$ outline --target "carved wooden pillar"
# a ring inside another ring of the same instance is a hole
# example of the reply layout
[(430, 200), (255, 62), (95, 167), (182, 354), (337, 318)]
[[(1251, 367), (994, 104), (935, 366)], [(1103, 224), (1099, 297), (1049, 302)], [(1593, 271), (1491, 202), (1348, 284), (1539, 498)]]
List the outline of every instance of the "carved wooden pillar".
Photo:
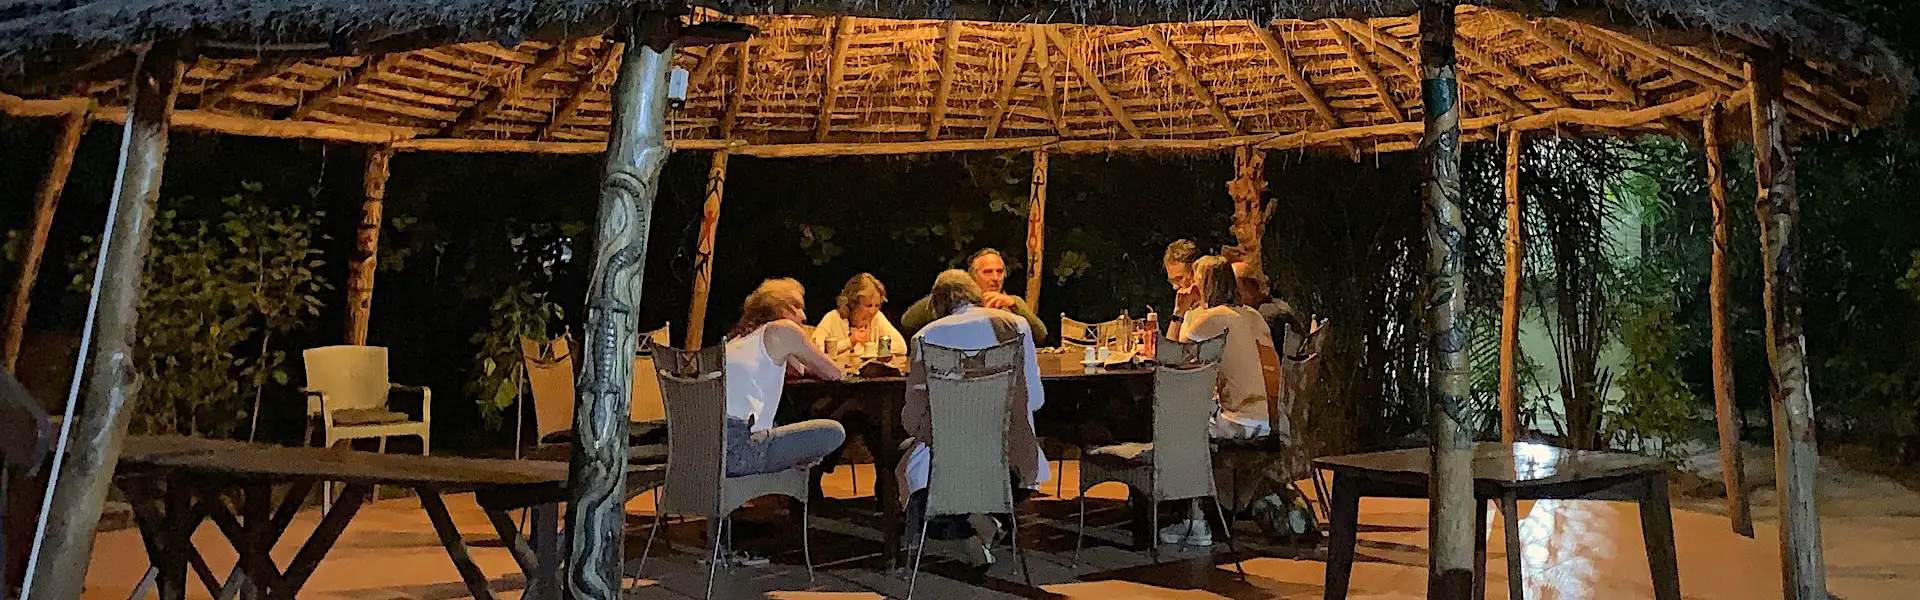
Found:
[(1236, 249), (1244, 256), (1243, 260), (1257, 273), (1264, 275), (1263, 260), (1263, 236), (1274, 209), (1273, 203), (1266, 201), (1265, 195), (1268, 185), (1265, 172), (1265, 151), (1243, 146), (1234, 149), (1235, 177), (1226, 184), (1234, 209), (1231, 231), (1236, 240)]
[(1027, 305), (1035, 314), (1039, 314), (1039, 302), (1044, 281), (1044, 244), (1048, 178), (1050, 155), (1045, 149), (1033, 151), (1026, 245), (1028, 265), (1026, 296)]
[(1823, 600), (1827, 597), (1820, 524), (1815, 495), (1817, 455), (1814, 413), (1809, 386), (1801, 308), (1803, 292), (1800, 280), (1799, 215), (1793, 160), (1786, 138), (1788, 110), (1782, 95), (1786, 55), (1761, 48), (1755, 52), (1746, 68), (1753, 95), (1751, 106), (1755, 152), (1757, 210), (1762, 242), (1767, 349), (1772, 372), (1772, 400), (1777, 490), (1782, 519), (1781, 536), (1785, 597), (1794, 600)]
[(669, 155), (665, 137), (668, 72), (672, 63), (675, 22), (666, 13), (648, 12), (637, 15), (620, 35), (625, 44), (615, 89), (604, 179), (601, 187), (593, 268), (587, 296), (587, 314), (573, 430), (575, 434), (570, 466), (570, 500), (566, 526), (571, 533), (568, 578), (573, 599), (616, 600), (621, 594), (625, 514), (623, 510), (631, 386), (647, 240), (660, 173)]
[(730, 153), (724, 148), (713, 153), (705, 194), (702, 222), (698, 238), (692, 294), (686, 328), (685, 349), (694, 350), (701, 348), (704, 335), (705, 319), (709, 301), (713, 257)]
[(1755, 536), (1744, 484), (1744, 463), (1740, 448), (1741, 419), (1735, 403), (1728, 313), (1730, 276), (1728, 266), (1730, 228), (1724, 166), (1720, 144), (1719, 126), (1721, 106), (1717, 103), (1710, 107), (1703, 120), (1704, 145), (1713, 222), (1710, 291), (1713, 384), (1724, 484), (1726, 488), (1729, 516), (1733, 531), (1748, 537)]
[(32, 223), (18, 275), (7, 306), (4, 341), (0, 341), (0, 364), (10, 371), (15, 369), (19, 352), (23, 342), (25, 325), (38, 270), (42, 260), (51, 224), (71, 170), (78, 144), (91, 120), (85, 111), (65, 117), (60, 136), (56, 142), (50, 167), (36, 195)]
[(1472, 483), (1473, 439), (1469, 424), (1470, 377), (1465, 316), (1466, 291), (1463, 270), (1466, 236), (1460, 210), (1460, 100), (1454, 44), (1455, 18), (1453, 0), (1423, 0), (1420, 21), (1425, 132), (1420, 147), (1424, 179), (1424, 217), (1429, 245), (1426, 272), (1426, 344), (1429, 358), (1431, 441), (1429, 599), (1466, 600), (1474, 587), (1477, 512), (1485, 509), (1475, 500)]
[[(94, 313), (85, 333), (98, 334), (85, 358), (86, 394), (69, 418), (55, 461), (55, 481), (49, 490), (26, 584), (30, 597), (42, 600), (74, 600), (80, 597), (92, 554), (94, 535), (142, 380), (132, 357), (138, 322), (137, 303), (141, 293), (152, 220), (160, 188), (171, 114), (181, 73), (176, 44), (167, 41), (139, 54), (129, 84), (130, 108), (123, 131), (119, 174), (95, 272)], [(162, 578), (171, 586), (184, 586), (184, 573)]]
[(347, 303), (347, 323), (345, 340), (347, 344), (362, 345), (367, 343), (371, 304), (377, 267), (377, 254), (381, 230), (383, 226), (383, 204), (393, 151), (388, 145), (369, 149), (363, 182), (364, 196), (361, 221), (357, 227), (355, 257), (350, 266)]
[(1501, 413), (1501, 431), (1503, 443), (1513, 444), (1519, 436), (1517, 364), (1521, 308), (1520, 287), (1524, 264), (1522, 197), (1520, 170), (1524, 138), (1522, 130), (1514, 129), (1509, 131), (1505, 159), (1505, 185), (1506, 217), (1504, 281), (1500, 345), (1500, 386), (1498, 399)]

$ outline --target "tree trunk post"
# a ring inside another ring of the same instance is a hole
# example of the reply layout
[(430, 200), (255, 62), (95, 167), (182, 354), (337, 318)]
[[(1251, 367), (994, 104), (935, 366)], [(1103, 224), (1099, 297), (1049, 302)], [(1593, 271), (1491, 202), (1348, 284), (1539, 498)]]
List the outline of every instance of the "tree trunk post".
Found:
[(705, 200), (695, 259), (695, 270), (684, 347), (689, 350), (700, 349), (704, 337), (705, 319), (709, 303), (713, 257), (730, 153), (724, 149), (713, 152), (705, 192)]
[(377, 267), (379, 238), (384, 222), (384, 200), (393, 150), (389, 145), (369, 148), (363, 181), (364, 197), (361, 219), (356, 231), (355, 257), (350, 269), (348, 289), (346, 344), (363, 345), (367, 343), (371, 304)]
[(61, 133), (56, 142), (50, 167), (36, 195), (31, 228), (6, 314), (4, 341), (0, 343), (0, 362), (10, 371), (14, 370), (24, 338), (25, 326), (31, 299), (51, 225), (70, 173), (78, 145), (90, 121), (88, 114), (84, 111), (67, 116), (63, 121)]
[(1782, 517), (1781, 533), (1784, 597), (1794, 600), (1823, 600), (1827, 598), (1820, 523), (1815, 494), (1818, 455), (1815, 440), (1814, 408), (1809, 387), (1801, 309), (1803, 291), (1800, 278), (1799, 215), (1793, 160), (1786, 137), (1788, 110), (1782, 95), (1786, 56), (1782, 52), (1760, 49), (1749, 58), (1747, 78), (1751, 85), (1758, 217), (1762, 241), (1767, 350), (1772, 373), (1771, 384), (1778, 501)]
[(1508, 132), (1505, 162), (1505, 187), (1506, 217), (1504, 279), (1500, 349), (1500, 376), (1499, 405), (1501, 413), (1501, 434), (1503, 443), (1511, 444), (1516, 442), (1520, 433), (1518, 398), (1517, 363), (1519, 358), (1518, 343), (1521, 315), (1520, 288), (1524, 265), (1524, 259), (1521, 180), (1520, 173), (1524, 134), (1521, 130), (1513, 129)]
[(1265, 151), (1243, 146), (1234, 149), (1235, 177), (1226, 184), (1234, 209), (1231, 231), (1236, 240), (1236, 250), (1255, 273), (1264, 275), (1263, 260), (1263, 236), (1275, 206), (1264, 198), (1268, 185), (1265, 172)]
[(571, 532), (568, 577), (574, 599), (615, 600), (620, 597), (625, 523), (624, 497), (631, 384), (638, 330), (637, 318), (651, 217), (660, 175), (669, 153), (665, 138), (668, 73), (672, 61), (675, 23), (670, 15), (651, 11), (635, 15), (623, 32), (624, 52), (614, 92), (610, 134), (598, 214), (593, 270), (589, 283), (582, 367), (576, 382), (581, 395), (575, 409), (567, 529)]
[(1454, 45), (1455, 7), (1454, 0), (1423, 0), (1420, 21), (1425, 130), (1420, 147), (1424, 180), (1424, 216), (1429, 244), (1426, 269), (1426, 342), (1429, 359), (1431, 437), (1429, 599), (1466, 600), (1474, 589), (1477, 510), (1485, 510), (1474, 498), (1472, 472), (1473, 438), (1467, 427), (1470, 391), (1465, 314), (1466, 291), (1463, 270), (1466, 236), (1460, 206), (1460, 135), (1459, 86)]
[(1713, 384), (1723, 477), (1731, 526), (1734, 532), (1752, 538), (1754, 533), (1744, 482), (1744, 463), (1740, 448), (1741, 419), (1735, 403), (1728, 315), (1730, 275), (1728, 269), (1728, 254), (1730, 233), (1729, 210), (1719, 128), (1721, 106), (1716, 102), (1703, 117), (1704, 145), (1713, 222), (1710, 296)]
[(87, 377), (86, 396), (69, 416), (56, 458), (55, 478), (42, 505), (42, 521), (26, 584), (30, 597), (46, 600), (74, 600), (80, 597), (91, 560), (95, 532), (142, 380), (132, 354), (138, 335), (138, 306), (148, 252), (152, 218), (160, 189), (171, 115), (181, 73), (176, 44), (167, 41), (139, 54), (129, 83), (130, 109), (123, 130), (119, 172), (95, 277), (94, 316), (86, 331), (97, 338), (76, 377)]
[(1027, 306), (1037, 314), (1044, 279), (1044, 254), (1045, 216), (1050, 156), (1046, 150), (1037, 150), (1032, 153), (1032, 164), (1026, 247), (1028, 267), (1026, 297)]

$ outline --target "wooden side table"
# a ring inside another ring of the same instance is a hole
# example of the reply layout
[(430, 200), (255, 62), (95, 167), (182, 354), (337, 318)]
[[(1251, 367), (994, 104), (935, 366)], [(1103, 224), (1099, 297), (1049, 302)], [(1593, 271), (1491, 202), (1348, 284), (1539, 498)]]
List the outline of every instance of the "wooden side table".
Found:
[[(1511, 599), (1522, 599), (1517, 500), (1614, 500), (1638, 502), (1656, 600), (1681, 600), (1675, 543), (1667, 479), (1667, 464), (1661, 460), (1632, 454), (1571, 450), (1537, 444), (1476, 443), (1473, 467), (1475, 497), (1484, 505), (1477, 520), (1475, 597), (1484, 597), (1487, 524), (1484, 503), (1498, 501), (1504, 517)], [(1430, 450), (1420, 448), (1322, 458), (1314, 461), (1315, 468), (1333, 471), (1329, 549), (1324, 599), (1343, 600), (1348, 594), (1355, 554), (1359, 500), (1363, 497), (1429, 498)]]

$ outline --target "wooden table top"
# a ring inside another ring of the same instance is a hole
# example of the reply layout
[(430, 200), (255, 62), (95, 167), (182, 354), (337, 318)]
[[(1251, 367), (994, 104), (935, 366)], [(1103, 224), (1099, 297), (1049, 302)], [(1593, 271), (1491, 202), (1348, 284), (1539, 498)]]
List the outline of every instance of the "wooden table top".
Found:
[[(179, 436), (129, 436), (122, 450), (120, 465), (133, 469), (150, 468), (240, 479), (284, 479), (308, 477), (340, 482), (410, 486), (428, 485), (462, 489), (484, 486), (565, 485), (568, 478), (568, 463), (551, 461), (487, 459), (390, 454), (312, 447), (293, 447)], [(657, 470), (658, 467), (630, 467), (630, 472)]]
[[(1532, 443), (1477, 443), (1474, 448), (1473, 474), (1476, 481), (1518, 487), (1555, 484), (1665, 471), (1667, 464), (1664, 460), (1628, 453), (1573, 450)], [(1408, 449), (1320, 458), (1314, 461), (1315, 467), (1356, 474), (1394, 474), (1427, 477), (1430, 469), (1430, 451), (1426, 448)]]

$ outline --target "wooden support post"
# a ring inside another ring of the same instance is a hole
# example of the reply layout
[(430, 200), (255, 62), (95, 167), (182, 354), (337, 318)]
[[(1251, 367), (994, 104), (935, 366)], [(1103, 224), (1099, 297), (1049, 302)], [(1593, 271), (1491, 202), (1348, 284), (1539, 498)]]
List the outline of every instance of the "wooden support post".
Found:
[(346, 306), (347, 314), (345, 343), (353, 345), (367, 344), (371, 302), (374, 287), (380, 233), (384, 223), (383, 206), (393, 149), (387, 146), (369, 148), (363, 182), (364, 197), (361, 219), (356, 232), (355, 258), (350, 267)]
[(97, 312), (87, 329), (96, 336), (82, 370), (87, 378), (86, 395), (69, 416), (56, 461), (55, 478), (48, 492), (26, 586), (30, 597), (47, 600), (75, 600), (80, 597), (92, 554), (94, 535), (142, 380), (132, 350), (138, 337), (138, 304), (168, 140), (168, 125), (183, 70), (177, 60), (177, 43), (165, 42), (139, 54), (129, 81), (130, 110), (123, 131), (119, 172), (95, 277), (94, 300)]
[(73, 164), (78, 144), (91, 120), (85, 112), (68, 115), (63, 121), (61, 134), (56, 142), (49, 169), (36, 195), (32, 223), (6, 313), (4, 341), (0, 343), (0, 361), (8, 371), (14, 371), (23, 341), (26, 320), (34, 287), (52, 222)]
[(1763, 252), (1764, 297), (1768, 356), (1772, 371), (1772, 400), (1778, 503), (1782, 517), (1781, 537), (1785, 598), (1796, 600), (1824, 600), (1827, 596), (1820, 524), (1815, 491), (1818, 458), (1801, 311), (1802, 295), (1799, 248), (1799, 215), (1793, 160), (1786, 137), (1789, 109), (1783, 95), (1785, 53), (1757, 49), (1746, 68), (1752, 91), (1752, 129), (1754, 136), (1757, 209)]
[(1501, 413), (1501, 434), (1503, 443), (1513, 444), (1519, 436), (1517, 364), (1521, 308), (1520, 287), (1524, 261), (1521, 181), (1520, 172), (1524, 135), (1520, 129), (1509, 130), (1505, 159), (1505, 186), (1506, 218), (1504, 280), (1500, 345), (1500, 386), (1498, 399)]
[(1719, 124), (1721, 107), (1717, 103), (1704, 114), (1703, 125), (1707, 173), (1713, 220), (1710, 295), (1713, 385), (1724, 483), (1727, 493), (1728, 512), (1733, 531), (1751, 538), (1754, 532), (1744, 481), (1744, 463), (1740, 448), (1741, 419), (1735, 404), (1728, 312), (1730, 276), (1728, 265), (1730, 226), (1728, 218), (1729, 208), (1720, 140)]
[(1226, 183), (1233, 205), (1233, 217), (1230, 229), (1236, 240), (1235, 248), (1255, 273), (1263, 274), (1263, 237), (1275, 207), (1273, 203), (1266, 200), (1265, 193), (1268, 187), (1265, 170), (1266, 151), (1244, 146), (1234, 149), (1235, 178)]
[(1428, 599), (1467, 600), (1474, 589), (1476, 540), (1480, 537), (1475, 513), (1484, 510), (1473, 492), (1473, 437), (1469, 427), (1470, 371), (1467, 349), (1465, 276), (1463, 270), (1466, 236), (1460, 205), (1461, 190), (1459, 144), (1462, 131), (1454, 37), (1455, 0), (1423, 0), (1420, 18), (1423, 106), (1425, 130), (1420, 147), (1423, 170), (1424, 220), (1429, 243), (1425, 287), (1427, 307), (1425, 341), (1429, 355), (1430, 439), (1431, 457), (1429, 535), (1430, 542)]
[(717, 234), (717, 225), (720, 217), (729, 158), (729, 152), (725, 149), (714, 151), (707, 181), (705, 200), (695, 259), (695, 270), (684, 347), (689, 350), (700, 349), (704, 337), (705, 319), (709, 301), (713, 257)]
[(665, 139), (668, 72), (673, 61), (676, 19), (659, 11), (638, 14), (624, 29), (624, 53), (614, 90), (610, 132), (597, 221), (594, 262), (587, 295), (587, 315), (573, 431), (577, 435), (571, 451), (567, 529), (571, 533), (567, 577), (573, 599), (616, 600), (621, 594), (625, 523), (624, 496), (631, 384), (638, 330), (637, 313), (640, 303), (650, 222), (661, 170), (670, 152)]
[(1048, 177), (1050, 157), (1047, 151), (1043, 149), (1032, 152), (1032, 164), (1026, 245), (1028, 268), (1026, 298), (1027, 306), (1037, 314), (1044, 279), (1044, 243)]

